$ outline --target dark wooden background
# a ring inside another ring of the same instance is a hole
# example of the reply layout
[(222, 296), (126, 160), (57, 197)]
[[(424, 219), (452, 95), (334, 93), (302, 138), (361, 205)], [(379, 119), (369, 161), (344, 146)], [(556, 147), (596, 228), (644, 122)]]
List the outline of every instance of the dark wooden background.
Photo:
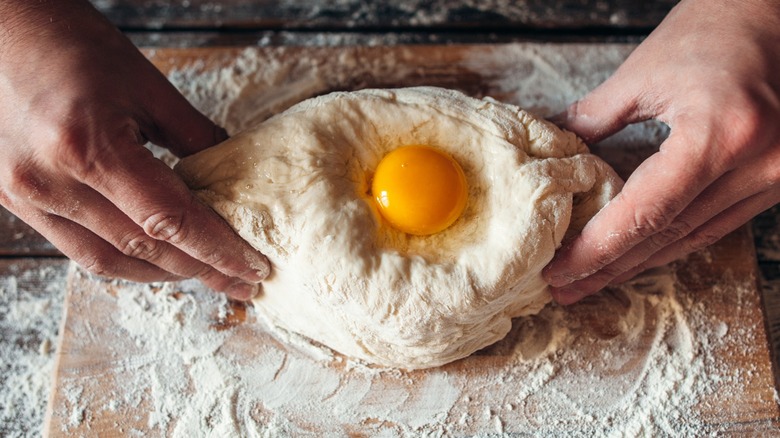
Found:
[(623, 0), (523, 0), (517, 1), (495, 0), (483, 1), (411, 0), (392, 2), (349, 0), (322, 1), (300, 0), (288, 1), (186, 0), (182, 2), (123, 0), (93, 2), (109, 19), (140, 45), (151, 46), (243, 45), (261, 42), (265, 44), (319, 44), (342, 43), (363, 44), (370, 38), (373, 42), (378, 37), (390, 43), (500, 42), (522, 40), (589, 40), (594, 41), (635, 40), (649, 33), (677, 2), (672, 0), (641, 1)]
[(624, 0), (523, 0), (511, 2), (496, 0), (481, 1), (413, 0), (386, 2), (358, 0), (316, 1), (308, 0), (276, 1), (261, 0), (249, 1), (227, 0), (188, 0), (176, 2), (154, 0), (148, 1), (120, 0), (108, 1), (96, 0), (93, 4), (122, 30), (152, 30), (185, 29), (300, 30), (329, 31), (347, 29), (359, 31), (416, 30), (451, 30), (487, 32), (502, 31), (514, 32), (536, 30), (571, 31), (597, 30), (612, 32), (626, 31), (645, 32), (656, 26), (678, 1), (666, 0), (646, 1)]
[[(321, 45), (491, 43), (519, 41), (582, 41), (594, 43), (618, 41), (639, 42), (656, 26), (677, 2), (672, 0), (639, 1), (629, 0), (523, 0), (512, 2), (501, 0), (478, 1), (414, 0), (387, 2), (352, 0), (295, 0), (289, 1), (187, 0), (175, 2), (156, 0), (93, 0), (93, 4), (138, 45), (148, 47), (179, 47), (245, 45)], [(17, 276), (20, 271), (46, 267), (64, 271), (68, 263), (51, 244), (4, 209), (0, 208), (0, 276)], [(776, 207), (751, 222), (763, 279), (762, 284), (775, 366), (778, 362), (780, 324), (780, 227), (777, 219), (780, 209)], [(30, 284), (31, 291), (46, 285)]]

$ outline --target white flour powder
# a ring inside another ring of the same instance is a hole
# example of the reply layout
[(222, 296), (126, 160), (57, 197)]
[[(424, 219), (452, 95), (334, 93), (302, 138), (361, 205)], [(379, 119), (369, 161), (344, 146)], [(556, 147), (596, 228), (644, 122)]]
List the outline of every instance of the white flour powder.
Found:
[(15, 276), (0, 277), (0, 396), (0, 436), (9, 437), (38, 435), (41, 426), (51, 383), (50, 377), (53, 366), (53, 353), (61, 317), (64, 292), (63, 287), (65, 270), (49, 267), (24, 270), (20, 267)]
[[(718, 357), (710, 353), (730, 337), (749, 337), (755, 328), (748, 327), (745, 333), (730, 333), (728, 324), (714, 319), (679, 286), (671, 270), (661, 269), (572, 308), (549, 307), (537, 316), (519, 319), (508, 338), (468, 359), (436, 369), (414, 372), (374, 368), (349, 360), (290, 334), (275, 331), (251, 314), (245, 324), (225, 324), (232, 310), (223, 296), (211, 293), (192, 281), (160, 288), (122, 283), (107, 285), (117, 291), (117, 298), (91, 291), (75, 295), (84, 308), (111, 312), (73, 323), (70, 329), (82, 334), (79, 343), (92, 344), (89, 332), (97, 333), (111, 371), (97, 386), (89, 373), (60, 380), (68, 399), (62, 413), (65, 432), (76, 432), (108, 415), (121, 419), (113, 426), (126, 435), (165, 435), (177, 437), (222, 436), (342, 436), (358, 432), (374, 436), (453, 436), (510, 433), (593, 436), (699, 435), (716, 432), (711, 409), (700, 404), (723, 396), (735, 403), (748, 401), (733, 400), (749, 377), (751, 369), (733, 370), (717, 366)], [(747, 283), (728, 293), (739, 295), (752, 293)]]
[[(246, 323), (230, 324), (231, 308), (224, 298), (189, 282), (159, 288), (121, 283), (111, 285), (117, 294), (75, 292), (83, 311), (108, 308), (111, 312), (72, 323), (78, 346), (104, 353), (112, 372), (100, 375), (99, 386), (90, 374), (63, 375), (59, 382), (67, 399), (64, 407), (54, 413), (65, 432), (84, 433), (104, 417), (120, 418), (110, 427), (127, 436), (455, 436), (516, 434), (544, 436), (699, 436), (717, 433), (721, 424), (739, 420), (739, 410), (748, 400), (733, 399), (751, 382), (751, 366), (736, 370), (719, 367), (724, 344), (756, 351), (761, 340), (745, 345), (744, 339), (755, 339), (761, 320), (739, 330), (709, 315), (703, 301), (677, 280), (674, 270), (662, 269), (569, 308), (549, 307), (537, 316), (519, 319), (507, 339), (462, 361), (436, 369), (414, 372), (376, 369), (351, 361), (299, 338), (269, 328), (250, 310)], [(169, 76), (193, 103), (232, 132), (262, 120), (301, 99), (339, 87), (357, 88), (399, 82), (410, 75), (429, 85), (447, 85), (448, 79), (405, 64), (404, 50), (389, 50), (379, 59), (364, 57), (364, 49), (354, 48), (311, 55), (292, 49), (247, 49), (228, 67), (213, 70), (197, 64), (172, 72)], [(511, 45), (495, 49), (475, 47), (457, 64), (460, 72), (472, 72), (497, 99), (551, 114), (604, 79), (632, 49), (628, 46), (548, 45)], [(754, 293), (752, 279), (738, 284), (726, 273), (713, 280), (712, 295), (740, 301)], [(658, 144), (667, 131), (657, 125), (642, 125), (623, 135), (624, 142), (639, 151), (646, 145)], [(721, 412), (722, 406), (731, 406), (735, 411)]]

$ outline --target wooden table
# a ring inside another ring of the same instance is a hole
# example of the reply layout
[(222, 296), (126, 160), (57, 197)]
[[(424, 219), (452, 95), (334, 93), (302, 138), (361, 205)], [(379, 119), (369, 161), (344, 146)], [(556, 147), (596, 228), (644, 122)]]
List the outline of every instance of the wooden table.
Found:
[[(524, 0), (503, 7), (477, 8), (470, 2), (444, 1), (410, 1), (394, 6), (378, 3), (370, 4), (357, 0), (337, 2), (253, 2), (192, 0), (184, 2), (118, 0), (111, 2), (95, 2), (97, 6), (139, 46), (154, 47), (182, 47), (239, 45), (336, 45), (500, 42), (521, 41), (586, 41), (596, 43), (612, 41), (639, 41), (659, 22), (676, 1), (635, 2), (627, 0), (563, 0), (552, 6), (541, 0)], [(22, 288), (29, 293), (39, 293), (53, 284), (41, 284), (35, 275), (24, 275), (44, 270), (58, 275), (48, 275), (64, 289), (64, 276), (68, 263), (52, 245), (4, 209), (0, 209), (0, 278), (22, 279)], [(778, 370), (780, 343), (780, 227), (777, 219), (779, 210), (775, 208), (757, 218), (752, 224), (762, 276), (764, 308), (774, 366)], [(19, 419), (23, 425), (12, 431), (36, 429), (28, 423), (41, 422), (40, 418)], [(16, 345), (0, 344), (4, 348), (21, 348)]]

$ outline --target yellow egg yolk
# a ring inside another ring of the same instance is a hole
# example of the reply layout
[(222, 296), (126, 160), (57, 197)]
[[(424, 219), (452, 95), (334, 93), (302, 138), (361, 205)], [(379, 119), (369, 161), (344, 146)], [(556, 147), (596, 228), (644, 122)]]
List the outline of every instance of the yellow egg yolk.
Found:
[(372, 183), (371, 192), (383, 217), (396, 229), (413, 235), (428, 235), (442, 231), (456, 221), (463, 211), (466, 205), (468, 193), (466, 178), (460, 165), (448, 154), (428, 146), (413, 145), (398, 148), (386, 155), (377, 166)]

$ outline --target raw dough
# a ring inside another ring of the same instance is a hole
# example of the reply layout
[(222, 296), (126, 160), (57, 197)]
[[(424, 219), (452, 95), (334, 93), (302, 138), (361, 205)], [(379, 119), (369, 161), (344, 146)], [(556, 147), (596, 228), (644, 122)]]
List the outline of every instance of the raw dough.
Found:
[[(477, 100), (451, 90), (422, 87), (416, 88), (335, 93), (308, 100), (219, 145), (182, 160), (176, 168), (188, 185), (244, 238), (273, 262), (273, 273), (254, 305), (276, 325), (304, 335), (344, 354), (382, 365), (413, 369), (440, 365), (466, 356), (502, 338), (511, 329), (511, 318), (538, 312), (551, 298), (540, 273), (568, 231), (575, 232), (617, 193), (622, 183), (609, 166), (589, 152), (580, 139), (518, 108), (489, 99)], [(465, 212), (450, 228), (428, 237), (410, 236), (395, 230), (383, 222), (368, 192), (373, 170), (381, 158), (395, 147), (420, 143), (444, 149), (462, 165), (469, 183), (469, 200)]]

